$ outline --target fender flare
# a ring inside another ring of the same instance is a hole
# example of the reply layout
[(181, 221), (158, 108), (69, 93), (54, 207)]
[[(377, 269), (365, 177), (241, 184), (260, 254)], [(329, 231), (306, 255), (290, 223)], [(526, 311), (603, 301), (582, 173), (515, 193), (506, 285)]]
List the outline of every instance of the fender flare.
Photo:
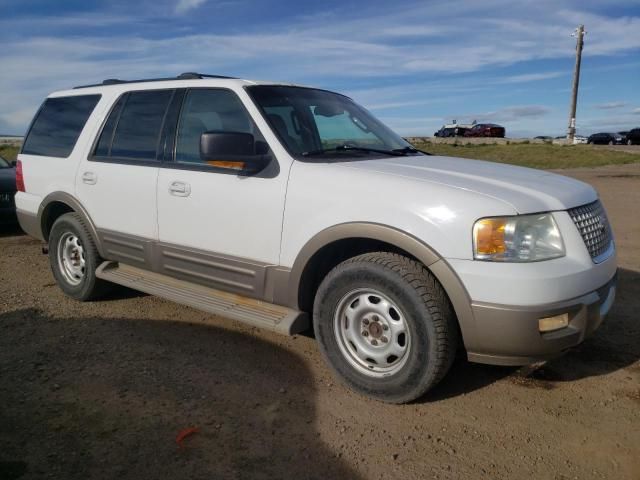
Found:
[(364, 222), (350, 222), (333, 226), (319, 232), (306, 243), (298, 254), (291, 270), (289, 280), (287, 304), (295, 308), (299, 308), (298, 297), (303, 273), (312, 257), (324, 247), (336, 241), (352, 238), (365, 238), (384, 242), (406, 251), (424, 264), (442, 285), (450, 300), (456, 314), (466, 348), (470, 348), (474, 343), (476, 327), (469, 294), (458, 276), (449, 263), (427, 244), (408, 233), (395, 228), (380, 224)]
[(39, 207), (37, 214), (38, 223), (41, 233), (41, 237), (46, 241), (48, 241), (48, 236), (45, 232), (45, 219), (44, 215), (45, 211), (50, 204), (54, 202), (59, 202), (67, 205), (78, 214), (82, 217), (85, 223), (89, 229), (95, 243), (97, 249), (100, 255), (103, 256), (103, 251), (101, 242), (94, 224), (85, 208), (83, 206), (77, 199), (67, 192), (57, 191), (49, 194), (44, 198)]

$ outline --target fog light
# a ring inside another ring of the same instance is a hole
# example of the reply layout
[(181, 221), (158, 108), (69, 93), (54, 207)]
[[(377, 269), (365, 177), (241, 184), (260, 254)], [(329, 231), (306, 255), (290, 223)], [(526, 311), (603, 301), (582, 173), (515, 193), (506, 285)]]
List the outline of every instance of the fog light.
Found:
[(556, 330), (567, 327), (569, 322), (569, 315), (566, 313), (562, 314), (551, 317), (543, 318), (539, 319), (539, 332), (548, 332)]

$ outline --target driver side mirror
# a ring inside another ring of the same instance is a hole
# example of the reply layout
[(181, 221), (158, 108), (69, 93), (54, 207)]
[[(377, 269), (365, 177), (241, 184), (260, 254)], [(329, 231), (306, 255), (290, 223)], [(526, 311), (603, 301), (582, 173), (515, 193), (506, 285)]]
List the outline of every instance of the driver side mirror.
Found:
[(269, 147), (265, 141), (255, 141), (253, 134), (242, 132), (231, 132), (207, 131), (201, 134), (200, 143), (200, 156), (203, 161), (211, 166), (239, 171), (246, 174), (255, 174), (264, 169), (271, 162), (271, 157), (267, 155)]

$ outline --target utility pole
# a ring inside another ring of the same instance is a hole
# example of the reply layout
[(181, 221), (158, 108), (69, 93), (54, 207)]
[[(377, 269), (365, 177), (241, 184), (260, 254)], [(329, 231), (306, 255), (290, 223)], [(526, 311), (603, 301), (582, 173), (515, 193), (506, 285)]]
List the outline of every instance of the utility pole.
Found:
[(567, 136), (567, 140), (573, 142), (576, 130), (576, 111), (579, 82), (581, 62), (581, 57), (583, 48), (585, 31), (584, 29), (584, 25), (579, 25), (571, 36), (577, 37), (576, 52), (576, 57), (573, 80), (572, 91), (572, 95), (570, 108), (569, 123)]

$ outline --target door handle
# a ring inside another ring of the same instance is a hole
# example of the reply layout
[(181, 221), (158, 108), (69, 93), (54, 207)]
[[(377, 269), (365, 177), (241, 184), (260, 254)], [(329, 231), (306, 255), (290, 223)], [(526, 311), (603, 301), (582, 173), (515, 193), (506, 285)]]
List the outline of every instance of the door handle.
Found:
[(169, 186), (169, 192), (171, 195), (185, 197), (189, 196), (191, 192), (191, 188), (189, 184), (184, 182), (178, 181), (172, 181)]
[(97, 182), (97, 176), (95, 173), (91, 172), (84, 172), (82, 175), (82, 179), (83, 183), (90, 185), (95, 185)]

